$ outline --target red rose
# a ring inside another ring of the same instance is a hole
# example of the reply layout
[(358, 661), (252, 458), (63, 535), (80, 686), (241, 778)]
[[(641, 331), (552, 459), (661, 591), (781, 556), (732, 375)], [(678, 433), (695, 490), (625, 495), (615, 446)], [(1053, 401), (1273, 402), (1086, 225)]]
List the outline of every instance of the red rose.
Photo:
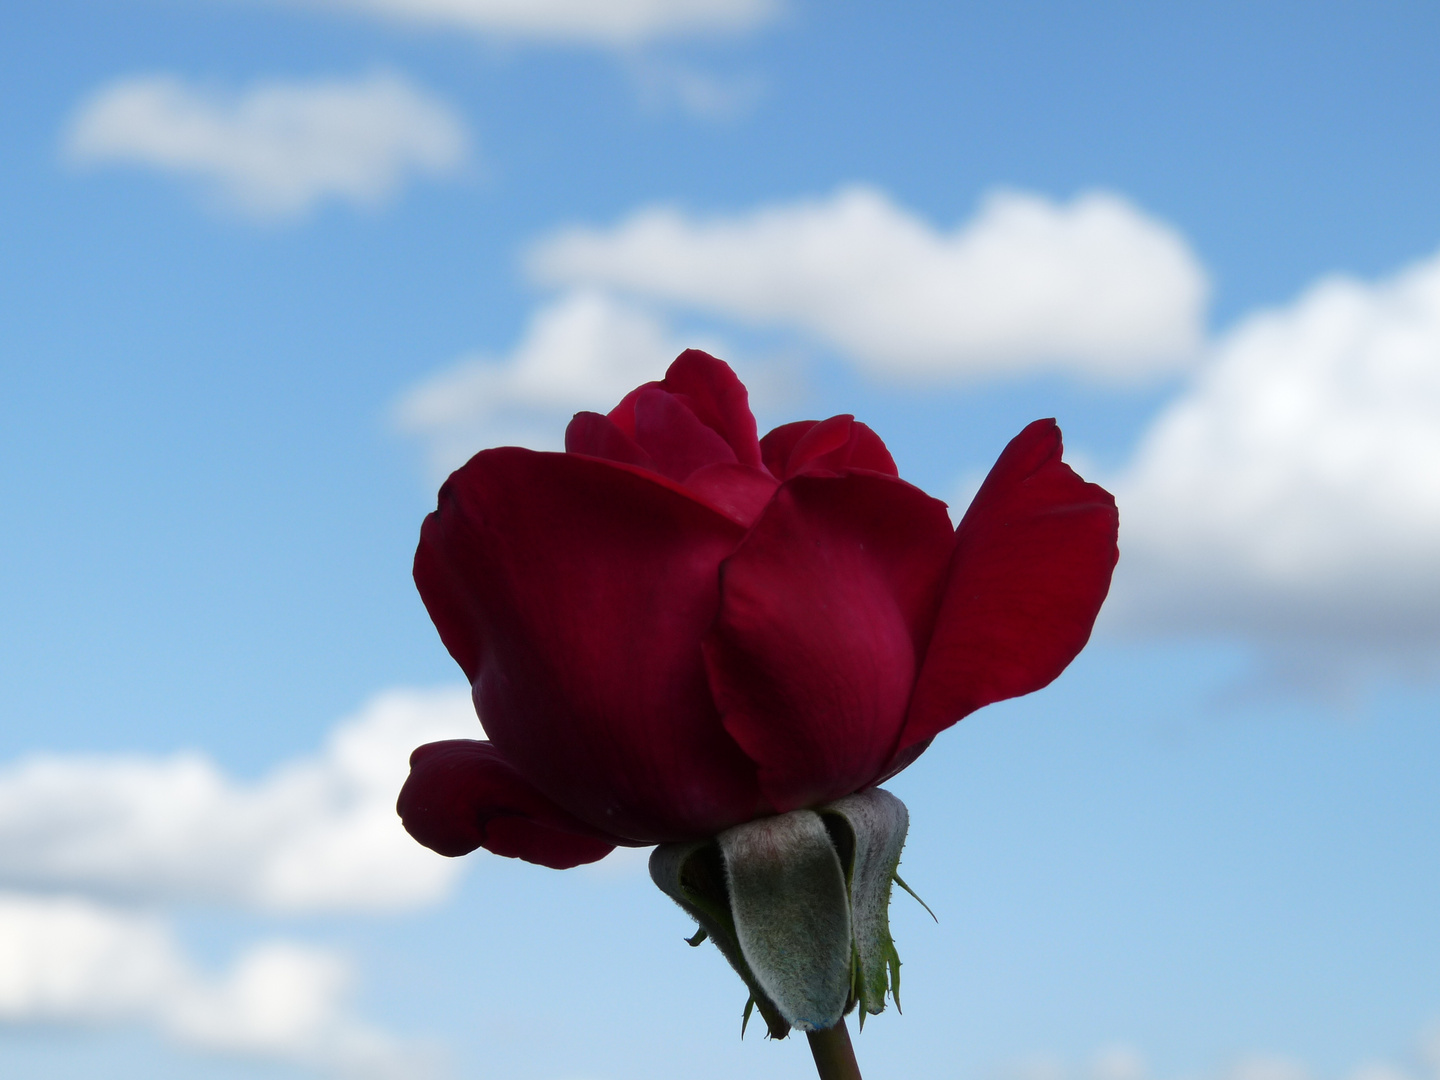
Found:
[(635, 389), (610, 414), (579, 413), (568, 427), (564, 454), (505, 447), (480, 452), (448, 479), (422, 529), (414, 579), (442, 639), (469, 679), (490, 742), (458, 740), (419, 747), (398, 804), (405, 826), (418, 841), (448, 856), (481, 847), (556, 868), (598, 860), (614, 846), (701, 839), (756, 817), (820, 805), (872, 786), (913, 762), (937, 733), (983, 705), (1042, 688), (1057, 676), (1087, 641), (1116, 562), (1117, 514), (1112, 496), (1061, 463), (1061, 434), (1052, 420), (1034, 421), (1006, 447), (956, 530), (942, 503), (901, 480), (881, 439), (849, 416), (787, 424), (758, 440), (745, 389), (724, 362), (692, 349), (673, 362), (664, 379)]

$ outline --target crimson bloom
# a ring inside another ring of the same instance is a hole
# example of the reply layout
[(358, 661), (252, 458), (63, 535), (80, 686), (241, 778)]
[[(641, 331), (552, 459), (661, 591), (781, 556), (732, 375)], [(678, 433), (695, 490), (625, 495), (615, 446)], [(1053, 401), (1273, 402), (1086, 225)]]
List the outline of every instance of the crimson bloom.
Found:
[(447, 856), (480, 848), (560, 869), (599, 859), (615, 847), (704, 839), (756, 818), (824, 804), (874, 786), (914, 761), (937, 733), (983, 705), (1045, 687), (1088, 640), (1117, 558), (1114, 498), (1061, 462), (1061, 433), (1052, 420), (1034, 421), (1006, 447), (956, 529), (942, 503), (902, 480), (880, 437), (850, 416), (786, 424), (759, 439), (744, 387), (724, 362), (692, 349), (673, 362), (663, 379), (632, 391), (607, 415), (582, 411), (567, 428), (564, 454), (505, 447), (480, 452), (448, 479), (422, 529), (414, 580), (444, 643), (468, 677), (489, 741), (454, 740), (419, 747), (398, 804), (405, 826), (418, 841)]

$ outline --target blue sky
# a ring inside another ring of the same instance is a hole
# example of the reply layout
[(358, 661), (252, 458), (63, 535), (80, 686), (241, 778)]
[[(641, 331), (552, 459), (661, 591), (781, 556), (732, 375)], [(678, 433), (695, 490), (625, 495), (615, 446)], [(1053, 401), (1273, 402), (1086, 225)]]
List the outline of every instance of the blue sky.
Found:
[(1440, 19), (1427, 4), (911, 4), (898, 11), (796, 0), (649, 0), (598, 5), (480, 0), (135, 0), (0, 6), (0, 967), (0, 1069), (5, 1075), (242, 1078), (393, 1076), (573, 1080), (806, 1075), (805, 1045), (737, 1038), (742, 987), (630, 858), (564, 874), (483, 855), (447, 863), (409, 843), (387, 813), (409, 744), (473, 731), (458, 678), (408, 580), (414, 541), (443, 469), (500, 440), (553, 446), (571, 411), (606, 407), (690, 343), (713, 348), (748, 378), (762, 425), (852, 411), (886, 437), (906, 478), (960, 505), (1008, 438), (1039, 415), (1059, 418), (1073, 462), (1120, 497), (1123, 557), (1114, 595), (1089, 650), (1048, 690), (971, 716), (890, 785), (912, 810), (904, 873), (941, 919), (896, 898), (905, 1011), (874, 1018), (856, 1042), (866, 1076), (997, 1080), (1434, 1080), (1440, 1076), (1440, 799), (1440, 668), (1440, 81), (1433, 60)]

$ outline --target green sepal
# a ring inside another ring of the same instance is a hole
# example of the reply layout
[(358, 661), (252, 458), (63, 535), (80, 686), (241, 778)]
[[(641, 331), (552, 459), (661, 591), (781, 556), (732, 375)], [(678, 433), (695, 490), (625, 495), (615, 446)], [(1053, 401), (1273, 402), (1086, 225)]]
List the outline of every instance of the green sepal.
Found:
[(742, 1016), (742, 1038), (754, 1009), (759, 1008), (772, 1038), (784, 1038), (792, 1027), (810, 1031), (831, 1027), (858, 1004), (862, 1029), (866, 1017), (883, 1011), (889, 995), (899, 1009), (900, 961), (889, 927), (888, 908), (894, 882), (913, 893), (896, 872), (908, 828), (908, 814), (902, 802), (883, 790), (872, 789), (817, 808), (759, 819), (726, 830), (713, 840), (659, 845), (650, 858), (650, 872), (657, 885), (700, 924), (689, 944), (712, 940), (751, 991)]
[[(656, 885), (699, 924), (699, 931), (688, 942), (696, 946), (707, 938), (712, 941), (749, 989), (753, 1006), (758, 1007), (771, 1038), (787, 1038), (791, 1026), (761, 987), (743, 956), (736, 934), (720, 851), (713, 841), (661, 844), (653, 851), (649, 861), (650, 874)], [(751, 1010), (748, 1004), (742, 1026), (742, 1038)]]
[(807, 1031), (825, 1030), (840, 1022), (848, 1002), (853, 966), (852, 925), (844, 873), (830, 834), (820, 816), (813, 811), (802, 810), (755, 820), (726, 830), (716, 837), (724, 862), (736, 935), (746, 960), (760, 985), (792, 1027)]
[(820, 808), (844, 868), (853, 929), (852, 999), (860, 1005), (862, 1028), (865, 1015), (883, 1012), (887, 994), (894, 997), (899, 1008), (899, 956), (889, 929), (888, 914), (892, 886), (908, 829), (908, 813), (902, 801), (879, 788), (846, 797)]

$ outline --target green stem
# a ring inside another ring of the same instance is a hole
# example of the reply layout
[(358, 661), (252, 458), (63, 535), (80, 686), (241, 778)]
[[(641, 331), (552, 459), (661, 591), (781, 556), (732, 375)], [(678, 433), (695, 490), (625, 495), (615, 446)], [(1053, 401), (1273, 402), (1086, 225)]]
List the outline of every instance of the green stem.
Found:
[(820, 1080), (862, 1080), (846, 1025), (843, 1017), (833, 1028), (806, 1033)]

